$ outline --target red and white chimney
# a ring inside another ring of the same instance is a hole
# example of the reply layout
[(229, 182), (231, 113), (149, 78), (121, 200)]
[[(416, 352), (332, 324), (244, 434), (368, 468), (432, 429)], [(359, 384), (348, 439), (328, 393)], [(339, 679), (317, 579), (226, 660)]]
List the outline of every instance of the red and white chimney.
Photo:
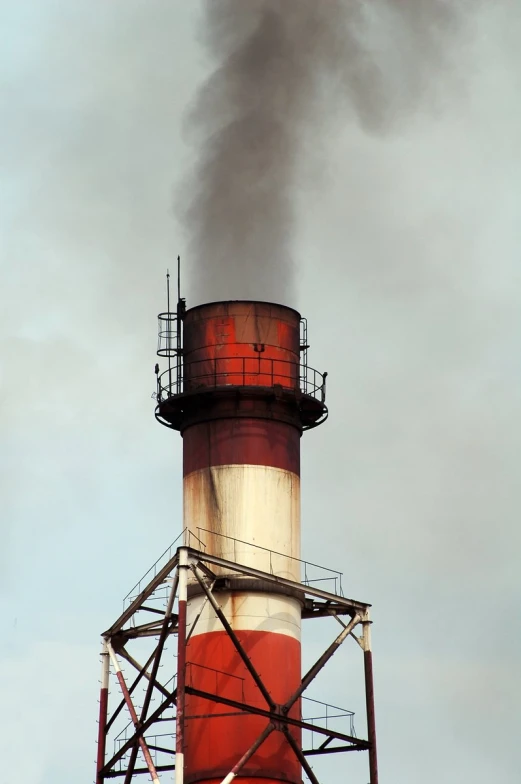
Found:
[[(159, 377), (157, 419), (183, 434), (183, 492), (185, 544), (208, 554), (300, 582), (300, 439), (303, 431), (323, 422), (328, 414), (325, 404), (325, 377), (307, 367), (306, 323), (294, 309), (264, 302), (232, 301), (206, 304), (187, 310), (177, 308), (184, 335), (178, 334), (176, 352), (177, 364)], [(287, 589), (274, 590), (274, 584), (227, 574), (212, 590), (226, 618), (276, 704), (283, 704), (297, 690), (301, 680), (301, 602)], [(194, 577), (187, 585), (187, 629), (193, 628), (186, 651), (186, 685), (266, 709), (266, 701)], [(220, 783), (266, 726), (265, 719), (187, 693), (185, 707), (184, 777), (187, 784)], [(301, 766), (282, 733), (272, 733), (241, 769), (240, 780), (254, 784), (282, 781), (301, 784)], [(170, 323), (163, 336), (172, 347), (171, 317), (159, 316)], [(301, 747), (300, 729), (293, 727), (292, 736)], [(289, 714), (300, 719), (299, 701)]]

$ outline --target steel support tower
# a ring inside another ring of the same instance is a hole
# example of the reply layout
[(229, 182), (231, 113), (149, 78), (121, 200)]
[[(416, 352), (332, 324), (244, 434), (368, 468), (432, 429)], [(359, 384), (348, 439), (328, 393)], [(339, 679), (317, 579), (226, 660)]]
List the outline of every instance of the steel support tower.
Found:
[[(307, 367), (307, 322), (293, 309), (272, 303), (241, 301), (209, 303), (187, 310), (179, 297), (176, 311), (160, 313), (158, 354), (168, 365), (162, 373), (157, 365), (156, 419), (183, 436), (183, 534), (178, 546), (172, 546), (125, 600), (123, 613), (103, 635), (102, 668), (97, 768), (97, 784), (120, 776), (126, 783), (147, 772), (155, 782), (171, 780), (174, 769), (176, 784), (227, 784), (237, 777), (247, 784), (301, 783), (303, 770), (312, 784), (319, 784), (309, 761), (314, 755), (356, 751), (368, 751), (370, 784), (378, 784), (369, 604), (344, 598), (339, 574), (300, 560), (300, 440), (303, 433), (326, 420), (326, 375)], [(355, 736), (353, 713), (307, 699), (306, 689), (346, 639), (354, 640), (363, 651), (368, 737)], [(325, 617), (337, 619), (340, 630), (306, 674), (301, 674), (301, 622)], [(112, 667), (122, 696), (109, 712), (108, 685)], [(122, 673), (123, 663), (136, 672), (131, 682)], [(169, 653), (169, 641), (176, 640), (175, 651)]]

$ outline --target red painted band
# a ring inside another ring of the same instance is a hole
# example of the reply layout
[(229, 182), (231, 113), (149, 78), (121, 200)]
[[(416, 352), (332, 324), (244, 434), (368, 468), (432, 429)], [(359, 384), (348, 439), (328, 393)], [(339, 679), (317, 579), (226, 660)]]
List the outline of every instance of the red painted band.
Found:
[(187, 650), (186, 641), (186, 633), (187, 603), (185, 599), (180, 599), (178, 610), (178, 650), (177, 673), (176, 725), (176, 752), (179, 756), (184, 752), (186, 724), (185, 721), (186, 699), (185, 694), (186, 672), (186, 654)]
[(212, 388), (226, 386), (249, 386), (298, 388), (300, 367), (300, 315), (287, 307), (265, 303), (239, 302), (211, 303), (186, 312), (183, 327), (183, 360), (185, 392), (193, 392), (205, 387)]
[(222, 465), (260, 465), (283, 469), (294, 473), (300, 476), (300, 433), (296, 428), (286, 423), (270, 420), (241, 418), (216, 420), (193, 425), (183, 432), (183, 475), (186, 476), (197, 470)]
[[(236, 709), (195, 695), (186, 694), (186, 742), (185, 767), (186, 783), (221, 781), (243, 756), (268, 724), (266, 718), (257, 715), (239, 714)], [(266, 709), (267, 704), (237, 653), (229, 636), (224, 631), (209, 633), (192, 637), (187, 647), (187, 686)], [(239, 630), (236, 634), (275, 702), (279, 704), (286, 702), (299, 685), (301, 668), (300, 643), (287, 635), (257, 631)], [(274, 731), (245, 764), (240, 773), (241, 782), (253, 777), (256, 783), (282, 781), (300, 784), (302, 779), (300, 765), (282, 732)], [(302, 734), (298, 727), (290, 727), (291, 733), (300, 747)], [(288, 714), (294, 718), (300, 718), (300, 702)]]
[(184, 316), (183, 331), (184, 357), (190, 357), (194, 352), (208, 358), (216, 356), (223, 352), (229, 354), (227, 347), (236, 349), (240, 346), (250, 349), (256, 353), (264, 353), (266, 349), (272, 348), (290, 356), (299, 356), (300, 346), (300, 314), (286, 306), (252, 301), (225, 301), (205, 304), (188, 310)]

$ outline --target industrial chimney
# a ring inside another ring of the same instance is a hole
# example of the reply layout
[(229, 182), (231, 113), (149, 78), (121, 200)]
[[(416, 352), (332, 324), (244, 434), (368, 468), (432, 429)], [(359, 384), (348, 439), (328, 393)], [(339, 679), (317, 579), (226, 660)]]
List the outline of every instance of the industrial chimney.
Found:
[[(235, 301), (206, 304), (190, 309), (183, 316), (182, 379), (177, 372), (178, 365), (165, 371), (159, 378), (157, 418), (183, 435), (183, 483), (185, 545), (197, 544), (204, 552), (294, 581), (300, 581), (300, 440), (302, 432), (326, 420), (325, 376), (307, 367), (306, 323), (294, 309), (265, 302)], [(242, 660), (236, 658), (234, 645), (196, 579), (188, 584), (187, 627), (200, 618), (187, 647), (187, 682), (198, 679), (202, 688), (209, 688), (217, 672), (223, 673), (221, 695), (236, 699), (244, 682), (244, 701), (253, 704), (284, 704), (301, 685), (300, 635), (302, 603), (290, 590), (240, 575), (224, 579), (213, 592), (229, 624), (262, 679), (266, 694), (261, 693)], [(204, 699), (186, 696), (186, 715), (201, 716), (188, 722), (185, 737), (186, 781), (221, 781), (262, 731), (265, 721), (261, 716), (223, 715), (210, 721), (206, 717), (222, 712), (223, 707)], [(283, 735), (272, 734), (241, 772), (270, 781), (301, 782), (301, 767)], [(171, 353), (171, 344), (178, 341), (164, 320), (170, 318), (163, 313), (159, 354)], [(291, 716), (301, 717), (298, 699), (291, 709)], [(292, 729), (295, 742), (300, 745), (300, 730)]]
[[(104, 634), (97, 784), (121, 774), (127, 783), (140, 773), (147, 773), (158, 783), (162, 771), (175, 770), (176, 784), (229, 784), (236, 776), (247, 784), (301, 783), (303, 769), (312, 784), (319, 784), (308, 759), (313, 755), (358, 750), (369, 751), (370, 784), (378, 784), (376, 756), (369, 604), (343, 597), (339, 574), (328, 568), (313, 580), (300, 554), (300, 441), (302, 434), (326, 421), (326, 375), (308, 367), (307, 322), (294, 309), (278, 304), (256, 301), (217, 301), (188, 309), (179, 296), (176, 312), (170, 311), (168, 294), (168, 311), (159, 314), (158, 356), (168, 364), (162, 371), (157, 363), (156, 419), (183, 437), (183, 536), (175, 552), (170, 548), (125, 599), (123, 614)], [(319, 716), (307, 717), (303, 708), (304, 691), (347, 638), (355, 639), (364, 652), (368, 740), (356, 737), (352, 711), (328, 713), (349, 722), (347, 730), (320, 721), (329, 708), (320, 702)], [(342, 629), (306, 675), (301, 674), (301, 621), (306, 619), (334, 617)], [(165, 684), (159, 680), (159, 667), (165, 664), (165, 645), (170, 635), (177, 635), (177, 674)], [(124, 699), (110, 716), (107, 708), (109, 664), (113, 666)], [(106, 741), (125, 705), (132, 721), (115, 735), (114, 751), (107, 762)], [(145, 665), (127, 650), (131, 642), (157, 641)], [(139, 673), (129, 688), (120, 669), (121, 657)], [(134, 695), (140, 682), (145, 684), (143, 704), (137, 708)], [(176, 732), (165, 737), (157, 727), (173, 721)], [(334, 592), (324, 591), (324, 580), (334, 580)], [(152, 711), (153, 694), (163, 702)], [(146, 765), (137, 766), (140, 753)]]

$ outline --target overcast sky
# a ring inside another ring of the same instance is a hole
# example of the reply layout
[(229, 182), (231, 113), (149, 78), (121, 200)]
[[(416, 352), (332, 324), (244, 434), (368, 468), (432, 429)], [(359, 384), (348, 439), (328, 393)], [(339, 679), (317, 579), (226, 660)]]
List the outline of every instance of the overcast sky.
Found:
[[(380, 774), (387, 784), (518, 784), (520, 766), (520, 486), (521, 7), (505, 0), (473, 13), (451, 42), (451, 66), (438, 79), (434, 97), (381, 132), (366, 128), (343, 106), (314, 118), (316, 133), (309, 137), (294, 197), (297, 219), (292, 251), (297, 283), (294, 303), (309, 319), (310, 364), (329, 373), (330, 421), (303, 438), (303, 556), (343, 571), (346, 595), (372, 602)], [(156, 313), (164, 307), (164, 271), (182, 253), (187, 296), (196, 288), (180, 214), (180, 185), (191, 172), (196, 155), (184, 117), (202, 81), (213, 66), (200, 44), (200, 4), (194, 0), (25, 0), (0, 0), (0, 246), (1, 278), (0, 341), (1, 595), (0, 674), (2, 776), (32, 784), (94, 780), (100, 634), (120, 611), (120, 599), (181, 530), (181, 439), (153, 421)], [(364, 714), (356, 655), (339, 654), (312, 694)], [(367, 784), (366, 759), (352, 755), (324, 763), (327, 780)], [(307, 656), (318, 653), (319, 637), (313, 636)], [(385, 69), (390, 31), (378, 66)]]

